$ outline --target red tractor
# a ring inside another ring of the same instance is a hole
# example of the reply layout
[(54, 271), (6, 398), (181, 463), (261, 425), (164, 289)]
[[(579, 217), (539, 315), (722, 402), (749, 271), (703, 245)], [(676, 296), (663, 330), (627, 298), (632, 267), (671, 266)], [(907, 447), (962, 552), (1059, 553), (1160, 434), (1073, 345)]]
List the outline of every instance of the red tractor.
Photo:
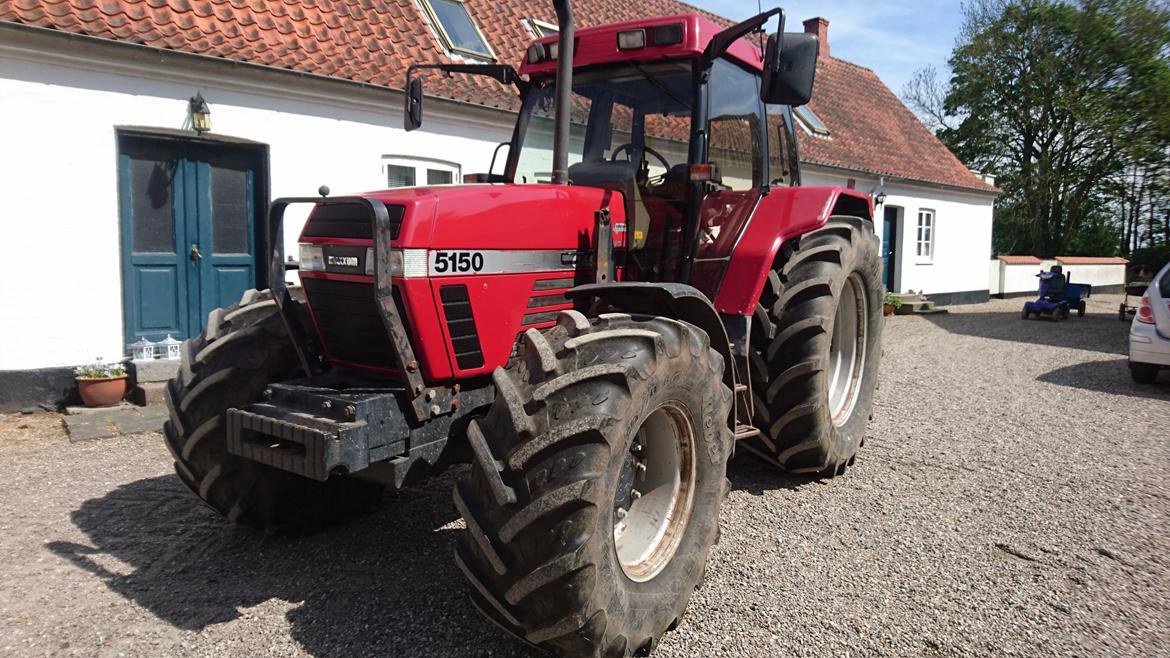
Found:
[[(268, 219), (269, 290), (249, 292), (236, 306), (211, 312), (206, 332), (184, 344), (181, 373), (167, 388), (171, 417), (164, 430), (180, 477), (206, 503), (237, 523), (276, 531), (327, 523), (379, 500), (382, 489), (470, 461), (452, 496), (467, 526), (454, 554), (481, 612), (519, 639), (571, 656), (644, 654), (678, 620), (703, 577), (728, 487), (726, 464), (737, 446), (789, 471), (833, 476), (852, 464), (870, 416), (879, 360), (883, 292), (870, 198), (849, 189), (801, 187), (791, 108), (809, 100), (818, 52), (815, 36), (785, 33), (779, 8), (727, 28), (694, 14), (575, 30), (568, 0), (555, 0), (560, 34), (533, 42), (521, 66), (453, 64), (414, 66), (407, 74), (406, 128), (422, 122), (422, 70), (487, 75), (518, 90), (522, 105), (502, 172), (470, 176), (467, 184), (389, 190), (354, 196), (274, 200)], [(314, 204), (300, 238), (299, 287), (287, 286), (281, 227), (287, 206)], [(781, 26), (761, 49), (764, 25), (777, 15)]]

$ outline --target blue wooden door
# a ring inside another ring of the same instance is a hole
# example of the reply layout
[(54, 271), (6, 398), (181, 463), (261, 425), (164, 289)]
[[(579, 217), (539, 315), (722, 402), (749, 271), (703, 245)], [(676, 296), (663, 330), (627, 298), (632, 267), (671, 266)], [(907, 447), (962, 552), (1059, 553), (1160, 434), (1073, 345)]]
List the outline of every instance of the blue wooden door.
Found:
[(193, 271), (198, 280), (199, 300), (189, 305), (198, 317), (191, 324), (202, 329), (210, 310), (229, 306), (239, 301), (243, 292), (255, 286), (254, 230), (255, 202), (255, 168), (251, 158), (242, 153), (228, 151), (200, 149), (189, 162), (189, 174), (199, 220), (197, 228), (191, 239), (197, 254)]
[(169, 334), (183, 340), (203, 330), (210, 309), (235, 303), (243, 292), (255, 285), (255, 214), (260, 201), (256, 194), (258, 159), (246, 150), (125, 136), (120, 143), (120, 171), (125, 340), (128, 345), (144, 337), (155, 342)]
[(882, 277), (883, 284), (887, 290), (891, 289), (895, 282), (896, 252), (898, 241), (897, 237), (898, 209), (887, 207), (884, 211), (881, 253), (883, 262)]

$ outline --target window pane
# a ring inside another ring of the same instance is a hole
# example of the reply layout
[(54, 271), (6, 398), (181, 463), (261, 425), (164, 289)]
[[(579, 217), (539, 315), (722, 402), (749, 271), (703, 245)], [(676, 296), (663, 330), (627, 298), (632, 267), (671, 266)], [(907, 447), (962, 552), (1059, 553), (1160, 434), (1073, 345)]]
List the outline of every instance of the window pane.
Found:
[(465, 5), (457, 0), (429, 0), (434, 12), (451, 43), (451, 47), (463, 50), (490, 56), (490, 50), (481, 38)]
[(806, 106), (800, 106), (793, 109), (795, 115), (809, 132), (817, 135), (826, 136), (830, 135), (830, 131), (822, 121), (811, 109)]
[(387, 185), (392, 188), (397, 187), (410, 187), (416, 185), (416, 175), (415, 168), (411, 167), (396, 165), (387, 165)]
[(783, 185), (794, 185), (797, 181), (794, 152), (789, 132), (791, 119), (786, 107), (777, 105), (768, 105), (766, 109), (766, 117), (769, 146), (769, 174), (773, 182), (778, 182)]
[[(549, 85), (538, 95), (534, 94), (530, 96), (533, 107), (518, 160), (515, 178), (516, 183), (549, 183), (552, 179), (555, 101), (555, 85)], [(584, 158), (584, 147), (585, 125), (590, 115), (592, 100), (574, 92), (572, 96), (572, 115), (568, 161), (570, 166), (581, 162)]]
[(712, 70), (710, 87), (709, 128), (710, 160), (718, 165), (724, 184), (735, 190), (747, 190), (762, 184), (762, 173), (759, 166), (761, 150), (760, 137), (762, 105), (759, 99), (759, 78), (724, 60), (718, 60)]
[(175, 163), (166, 151), (146, 146), (134, 150), (141, 151), (130, 156), (130, 186), (134, 252), (174, 253), (175, 245), (172, 188)]
[(249, 190), (247, 165), (243, 162), (224, 159), (210, 163), (211, 173), (211, 201), (213, 244), (214, 253), (221, 254), (227, 253), (242, 254), (249, 254), (248, 223)]
[(451, 184), (453, 181), (453, 172), (446, 170), (427, 169), (427, 185), (440, 185)]

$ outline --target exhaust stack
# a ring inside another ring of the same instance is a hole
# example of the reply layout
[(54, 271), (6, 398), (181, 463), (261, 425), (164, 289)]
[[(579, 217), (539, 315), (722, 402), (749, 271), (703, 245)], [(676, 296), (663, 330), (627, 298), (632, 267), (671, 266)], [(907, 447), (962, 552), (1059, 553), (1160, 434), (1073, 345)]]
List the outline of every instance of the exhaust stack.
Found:
[(567, 185), (569, 181), (568, 176), (568, 158), (570, 134), (572, 80), (573, 76), (574, 38), (575, 25), (570, 0), (553, 0), (554, 8), (557, 16), (559, 32), (554, 144), (552, 180), (553, 184)]

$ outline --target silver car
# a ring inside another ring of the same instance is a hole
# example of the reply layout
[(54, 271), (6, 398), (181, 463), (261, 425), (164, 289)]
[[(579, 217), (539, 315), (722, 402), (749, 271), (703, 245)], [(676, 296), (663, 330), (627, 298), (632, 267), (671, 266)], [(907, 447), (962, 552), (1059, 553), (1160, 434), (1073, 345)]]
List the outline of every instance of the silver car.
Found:
[(1129, 336), (1129, 366), (1132, 378), (1139, 383), (1147, 384), (1154, 383), (1160, 369), (1170, 368), (1170, 262), (1151, 279), (1151, 281), (1132, 323)]

